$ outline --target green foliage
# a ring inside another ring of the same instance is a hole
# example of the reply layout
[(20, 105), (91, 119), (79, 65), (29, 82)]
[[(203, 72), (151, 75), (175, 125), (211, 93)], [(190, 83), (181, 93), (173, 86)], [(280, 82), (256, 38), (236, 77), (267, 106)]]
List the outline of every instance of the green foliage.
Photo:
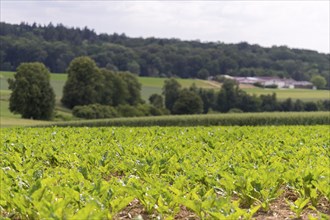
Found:
[(278, 108), (278, 103), (276, 98), (276, 94), (274, 93), (271, 95), (262, 95), (260, 96), (261, 100), (261, 109), (264, 111), (276, 111)]
[(199, 70), (197, 74), (197, 78), (202, 79), (207, 79), (208, 78), (210, 74), (208, 70), (204, 68), (200, 70)]
[(313, 77), (312, 75), (311, 81), (314, 85), (315, 87), (316, 85), (317, 89), (321, 89), (325, 88), (325, 87), (327, 83), (326, 79), (323, 76), (319, 75), (314, 75)]
[(149, 100), (150, 104), (157, 108), (164, 108), (164, 103), (163, 96), (162, 96), (158, 94), (152, 94), (149, 98)]
[(111, 106), (107, 106), (98, 104), (90, 104), (92, 105), (80, 106), (75, 106), (72, 111), (72, 114), (77, 117), (81, 118), (90, 119), (110, 118), (120, 117), (119, 116), (119, 114), (115, 108)]
[(172, 114), (174, 104), (176, 101), (178, 99), (181, 88), (181, 86), (178, 82), (178, 81), (172, 78), (171, 79), (165, 80), (164, 83), (163, 90), (163, 94), (165, 98), (165, 106)]
[(76, 127), (85, 126), (95, 127), (114, 126), (131, 126), (135, 127), (148, 126), (214, 126), (218, 125), (229, 126), (250, 126), (273, 125), (330, 125), (330, 119), (329, 112), (277, 112), (275, 113), (233, 113), (221, 114), (199, 115), (166, 116), (131, 118), (125, 118), (104, 120), (96, 120), (64, 122), (53, 123), (53, 125), (60, 126), (78, 126)]
[(327, 88), (329, 88), (330, 72), (329, 55), (308, 50), (291, 49), (285, 46), (266, 48), (256, 45), (252, 45), (245, 42), (236, 44), (226, 44), (214, 42), (184, 41), (178, 39), (140, 38), (132, 38), (122, 34), (96, 34), (92, 29), (67, 28), (62, 24), (55, 25), (51, 24), (42, 26), (36, 24), (30, 25), (24, 22), (18, 25), (0, 22), (0, 39), (1, 43), (0, 54), (0, 65), (2, 70), (14, 71), (21, 62), (39, 61), (43, 63), (53, 72), (64, 72), (71, 60), (84, 54), (93, 58), (100, 67), (116, 71), (127, 71), (144, 76), (171, 77), (175, 76), (183, 78), (205, 78), (209, 75), (228, 74), (234, 76), (276, 76), (310, 81), (314, 74), (319, 74), (327, 80)]
[(10, 111), (16, 114), (21, 114), (23, 118), (29, 118), (47, 120), (51, 119), (53, 117), (55, 102), (55, 95), (53, 90), (49, 82), (50, 74), (46, 67), (43, 64), (35, 62), (36, 63), (23, 63), (17, 68), (17, 72), (14, 77), (14, 79), (8, 79), (9, 87), (12, 91), (10, 98), (10, 103), (9, 107)]
[(209, 89), (205, 89), (199, 88), (201, 89), (198, 89), (197, 93), (200, 97), (202, 99), (203, 105), (203, 113), (207, 113), (211, 110), (216, 108), (216, 94), (214, 90)]
[(127, 72), (121, 72), (119, 75), (120, 77), (126, 85), (126, 89), (128, 90), (128, 97), (126, 98), (126, 102), (130, 105), (136, 105), (142, 103), (141, 95), (140, 90), (141, 92), (141, 85), (139, 81), (138, 80), (137, 76), (131, 73)]
[(229, 79), (226, 79), (223, 83), (223, 84), (217, 98), (217, 110), (219, 110), (221, 112), (227, 112), (232, 108), (238, 107), (237, 106), (240, 100), (240, 93), (243, 91), (239, 89), (237, 82), (234, 81)]
[(203, 112), (203, 102), (199, 95), (194, 92), (187, 89), (184, 89), (180, 91), (179, 95), (174, 104), (172, 110), (173, 114), (199, 114)]
[(146, 115), (144, 111), (141, 111), (141, 109), (139, 109), (135, 106), (131, 106), (131, 105), (126, 104), (124, 105), (119, 105), (117, 108), (118, 113), (123, 117), (139, 117), (144, 116)]
[[(23, 128), (3, 129), (1, 134), (0, 189), (0, 200), (1, 218), (24, 219), (117, 219), (128, 213), (135, 203), (149, 218), (174, 219), (182, 207), (186, 207), (193, 219), (252, 219), (259, 209), (272, 212), (271, 205), (286, 189), (297, 193), (298, 199), (293, 202), (288, 200), (288, 204), (295, 215), (286, 217), (300, 217), (306, 206), (317, 211), (318, 217), (327, 219), (329, 215), (312, 202), (316, 198), (329, 200), (330, 165), (328, 126), (316, 126), (200, 127), (188, 127), (106, 128), (102, 127), (94, 128)], [(130, 218), (139, 218), (133, 214)]]
[(297, 215), (294, 217), (299, 218), (301, 217), (301, 214), (305, 207), (308, 203), (310, 200), (309, 198), (305, 199), (307, 198), (298, 198), (295, 202), (291, 202), (287, 201), (288, 205), (289, 204), (291, 211), (292, 211)]
[(128, 98), (129, 100), (130, 93), (129, 95), (128, 84), (120, 77), (120, 73), (111, 71), (102, 68), (101, 73), (103, 77), (101, 97), (100, 103), (104, 105), (118, 106), (118, 105), (127, 103)]
[(154, 116), (158, 116), (168, 114), (168, 113), (165, 109), (159, 108), (146, 104), (140, 104), (133, 106), (127, 104), (119, 105), (115, 107), (107, 105), (95, 104), (80, 106), (75, 106), (73, 109), (72, 114), (78, 118), (91, 119), (117, 118), (120, 117), (131, 117)]
[(127, 70), (132, 73), (139, 75), (140, 73), (140, 65), (135, 61), (133, 61), (127, 64)]
[(79, 105), (86, 105), (98, 103), (100, 104), (116, 106), (123, 104), (136, 105), (142, 102), (140, 90), (141, 90), (141, 85), (139, 82), (137, 77), (131, 73), (127, 72), (115, 72), (105, 69), (100, 70), (92, 59), (88, 57), (79, 57), (72, 61), (68, 69), (68, 79), (64, 87), (63, 92), (62, 103), (69, 108)]
[(318, 107), (316, 103), (314, 102), (306, 102), (305, 104), (304, 102), (305, 109), (303, 110), (308, 111), (317, 111), (318, 109)]
[(67, 71), (68, 75), (68, 78), (63, 89), (63, 96), (61, 100), (65, 107), (72, 108), (77, 105), (85, 105), (97, 103), (101, 101), (99, 93), (100, 93), (102, 86), (102, 76), (99, 69), (96, 64), (91, 58), (87, 57), (78, 57), (73, 60), (70, 64)]

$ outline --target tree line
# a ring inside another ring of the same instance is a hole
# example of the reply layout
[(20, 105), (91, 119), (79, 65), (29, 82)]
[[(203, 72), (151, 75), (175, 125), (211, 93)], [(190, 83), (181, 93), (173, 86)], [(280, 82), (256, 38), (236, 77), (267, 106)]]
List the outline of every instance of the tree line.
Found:
[[(220, 91), (208, 89), (199, 88), (194, 84), (189, 88), (182, 88), (176, 79), (172, 78), (165, 80), (162, 95), (158, 94), (152, 94), (149, 98), (149, 103), (146, 103), (141, 97), (141, 85), (138, 80), (137, 76), (129, 72), (118, 72), (98, 67), (94, 60), (89, 57), (78, 57), (71, 61), (67, 70), (68, 78), (64, 86), (61, 102), (64, 106), (72, 110), (74, 116), (87, 119), (162, 115), (171, 114), (177, 115), (182, 114), (206, 114), (212, 112), (261, 112), (284, 111), (316, 111), (321, 110), (326, 111), (330, 111), (330, 100), (314, 102), (303, 102), (299, 100), (294, 101), (290, 98), (284, 101), (277, 101), (276, 94), (256, 96), (248, 94), (239, 88), (237, 82), (228, 79), (224, 80)], [(43, 119), (48, 120), (54, 116), (55, 99), (55, 95), (49, 81), (50, 77), (50, 73), (43, 63), (34, 62), (32, 63), (22, 63), (17, 69), (14, 79), (9, 79), (9, 87), (12, 91), (10, 98), (10, 111), (21, 114), (23, 118)]]
[(51, 24), (43, 25), (22, 23), (18, 25), (0, 22), (0, 64), (1, 70), (13, 71), (23, 62), (41, 62), (52, 72), (64, 72), (74, 58), (81, 56), (88, 56), (95, 60), (97, 66), (114, 71), (128, 71), (137, 75), (146, 76), (192, 78), (199, 78), (204, 79), (208, 77), (227, 74), (234, 76), (276, 76), (310, 81), (313, 76), (320, 76), (327, 80), (326, 88), (330, 88), (330, 54), (325, 54), (310, 50), (292, 49), (285, 46), (262, 47), (256, 44), (252, 45), (245, 42), (234, 44), (226, 44), (219, 42), (184, 41), (179, 39), (145, 38), (135, 38), (129, 37), (124, 34), (96, 34), (94, 30), (67, 27), (61, 24), (55, 25)]

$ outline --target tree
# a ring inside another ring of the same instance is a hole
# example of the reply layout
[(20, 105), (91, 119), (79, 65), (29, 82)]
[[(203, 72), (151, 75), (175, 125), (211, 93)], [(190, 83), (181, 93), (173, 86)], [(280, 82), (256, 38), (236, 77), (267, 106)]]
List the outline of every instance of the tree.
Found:
[(127, 95), (126, 102), (130, 105), (136, 105), (142, 103), (141, 92), (141, 85), (139, 81), (138, 80), (137, 76), (131, 73), (127, 72), (120, 72), (118, 74), (122, 80), (126, 83), (128, 92), (128, 97)]
[(180, 91), (178, 98), (175, 102), (173, 106), (173, 113), (176, 114), (199, 114), (203, 112), (203, 102), (200, 96), (198, 95), (194, 92), (187, 89), (184, 89)]
[(315, 87), (316, 85), (317, 89), (322, 89), (326, 86), (327, 82), (326, 80), (323, 76), (319, 75), (314, 75), (311, 79), (311, 81), (314, 85)]
[(181, 90), (181, 86), (178, 81), (172, 78), (172, 79), (165, 80), (163, 88), (163, 94), (165, 97), (165, 107), (172, 113), (174, 104), (178, 98), (180, 90)]
[(260, 110), (261, 103), (261, 99), (255, 95), (250, 95), (244, 92), (244, 93), (242, 92), (240, 96), (241, 96), (239, 105), (238, 105), (241, 110), (245, 112), (259, 112)]
[(305, 109), (303, 110), (308, 111), (318, 111), (318, 107), (316, 103), (314, 102), (309, 101), (311, 102), (306, 102), (305, 105)]
[(68, 75), (68, 79), (63, 89), (63, 96), (61, 101), (66, 107), (71, 108), (77, 105), (86, 105), (90, 104), (99, 103), (101, 98), (100, 92), (102, 88), (102, 76), (99, 69), (96, 64), (91, 58), (87, 57), (78, 57), (73, 60), (70, 64), (67, 71)]
[(210, 75), (208, 70), (204, 68), (203, 68), (199, 70), (197, 74), (197, 78), (202, 79), (207, 79), (209, 76)]
[(152, 94), (149, 98), (149, 100), (150, 104), (154, 106), (155, 107), (160, 109), (164, 107), (163, 101), (163, 97), (161, 95), (157, 94)]
[(281, 110), (284, 111), (293, 111), (294, 109), (294, 103), (291, 98), (289, 98), (287, 99), (280, 104), (281, 106)]
[(211, 89), (204, 89), (200, 88), (198, 91), (198, 94), (201, 98), (203, 102), (203, 113), (208, 113), (210, 109), (214, 109), (216, 98), (216, 93)]
[(54, 110), (55, 102), (55, 95), (53, 89), (50, 84), (50, 74), (46, 67), (41, 63), (35, 62), (33, 63), (23, 63), (17, 68), (17, 72), (14, 77), (16, 79), (8, 79), (9, 87), (12, 91), (10, 98), (10, 103), (9, 108), (11, 112), (22, 115), (22, 118), (31, 118), (35, 119), (48, 120), (52, 118)]
[(278, 104), (276, 96), (276, 93), (271, 94), (273, 95), (267, 94), (269, 95), (262, 95), (260, 96), (261, 100), (261, 110), (264, 111), (274, 111), (278, 110)]
[(238, 86), (237, 82), (234, 81), (229, 79), (226, 79), (223, 83), (222, 87), (219, 94), (217, 98), (217, 107), (219, 111), (223, 112), (227, 112), (232, 108), (236, 108), (239, 103), (239, 94), (240, 90)]
[(127, 83), (120, 77), (120, 73), (118, 73), (105, 69), (100, 70), (104, 80), (103, 82), (102, 95), (102, 97), (100, 103), (104, 105), (118, 106), (118, 105), (122, 104), (126, 104), (129, 97), (129, 92), (127, 87)]
[(294, 102), (293, 111), (304, 111), (305, 107), (305, 106), (304, 102), (299, 99), (298, 99)]
[(140, 66), (137, 62), (133, 60), (134, 61), (129, 62), (127, 65), (127, 70), (132, 73), (139, 75), (140, 73)]

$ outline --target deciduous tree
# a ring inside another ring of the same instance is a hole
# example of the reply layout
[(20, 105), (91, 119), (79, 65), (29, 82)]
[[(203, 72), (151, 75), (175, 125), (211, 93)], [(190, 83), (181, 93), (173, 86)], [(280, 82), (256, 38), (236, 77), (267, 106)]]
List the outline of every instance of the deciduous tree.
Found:
[(77, 105), (86, 105), (90, 104), (99, 103), (101, 98), (100, 92), (102, 89), (102, 76), (99, 69), (96, 64), (91, 58), (87, 57), (78, 57), (73, 60), (70, 64), (67, 71), (68, 75), (68, 79), (64, 87), (63, 92), (62, 102), (66, 107), (71, 108)]
[(17, 72), (14, 77), (14, 79), (8, 79), (9, 87), (12, 91), (10, 98), (10, 103), (9, 108), (11, 112), (22, 115), (22, 118), (29, 118), (47, 120), (52, 118), (54, 109), (55, 101), (55, 95), (53, 89), (50, 84), (50, 74), (46, 67), (41, 63), (36, 62), (32, 63), (23, 63), (17, 68)]
[(184, 90), (181, 90), (178, 97), (173, 106), (173, 113), (176, 114), (199, 114), (203, 112), (203, 102), (200, 96), (194, 92), (187, 89), (182, 89)]
[(165, 106), (172, 114), (173, 110), (173, 106), (177, 99), (178, 99), (179, 93), (181, 89), (181, 86), (178, 81), (172, 78), (172, 79), (165, 80), (163, 88), (163, 94), (165, 97)]

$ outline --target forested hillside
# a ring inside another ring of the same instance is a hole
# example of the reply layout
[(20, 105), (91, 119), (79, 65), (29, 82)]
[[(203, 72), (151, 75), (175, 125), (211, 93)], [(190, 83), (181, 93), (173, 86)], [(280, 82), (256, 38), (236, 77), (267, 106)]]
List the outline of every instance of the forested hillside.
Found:
[(43, 63), (53, 72), (64, 72), (73, 58), (85, 55), (89, 56), (95, 60), (98, 66), (107, 68), (112, 70), (129, 71), (142, 76), (157, 76), (166, 77), (175, 76), (183, 78), (204, 78), (221, 74), (226, 74), (234, 76), (277, 76), (309, 81), (313, 75), (320, 75), (327, 79), (327, 88), (330, 84), (330, 55), (309, 50), (291, 49), (285, 46), (275, 46), (267, 48), (242, 42), (237, 44), (226, 44), (218, 42), (185, 41), (177, 39), (143, 38), (132, 38), (122, 34), (97, 34), (92, 30), (86, 27), (82, 29), (69, 27), (60, 24), (56, 25), (50, 24), (45, 26), (23, 23), (17, 25), (0, 22), (0, 64), (1, 70), (14, 71), (21, 62), (27, 62), (38, 61)]

